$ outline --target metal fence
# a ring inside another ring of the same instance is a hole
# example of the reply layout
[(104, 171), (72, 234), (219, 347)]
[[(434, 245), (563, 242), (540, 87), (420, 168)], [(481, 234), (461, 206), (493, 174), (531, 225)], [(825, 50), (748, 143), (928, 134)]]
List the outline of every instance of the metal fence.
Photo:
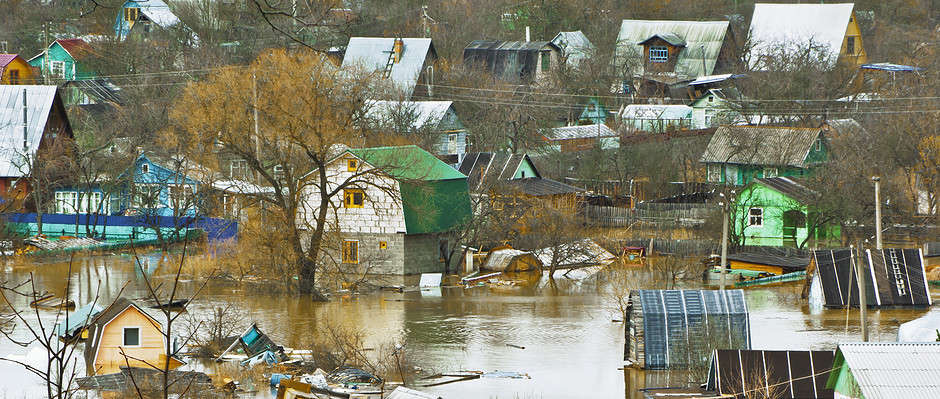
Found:
[(716, 205), (696, 204), (676, 204), (647, 203), (638, 205), (635, 209), (588, 205), (584, 207), (583, 213), (588, 222), (594, 225), (605, 227), (628, 227), (638, 223), (642, 223), (659, 225), (688, 226), (702, 225), (711, 214), (719, 209)]

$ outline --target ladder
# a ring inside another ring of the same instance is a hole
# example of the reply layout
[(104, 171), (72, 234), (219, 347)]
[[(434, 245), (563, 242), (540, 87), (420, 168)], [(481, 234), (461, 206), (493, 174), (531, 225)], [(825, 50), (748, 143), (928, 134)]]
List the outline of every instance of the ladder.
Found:
[(906, 296), (906, 288), (905, 281), (903, 277), (902, 272), (900, 268), (900, 263), (897, 256), (897, 249), (888, 249), (888, 254), (889, 254), (896, 287), (899, 296)]
[(393, 45), (393, 49), (389, 51), (389, 56), (386, 64), (384, 68), (382, 77), (386, 79), (390, 77), (392, 70), (393, 66), (395, 63), (395, 56), (394, 43)]

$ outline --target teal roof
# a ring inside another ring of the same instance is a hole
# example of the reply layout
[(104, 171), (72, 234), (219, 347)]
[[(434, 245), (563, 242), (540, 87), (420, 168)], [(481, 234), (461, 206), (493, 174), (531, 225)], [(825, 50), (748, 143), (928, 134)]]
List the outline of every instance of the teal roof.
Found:
[(385, 169), (386, 173), (397, 179), (426, 181), (460, 179), (466, 179), (466, 176), (426, 151), (414, 145), (406, 146), (377, 147), (347, 150), (352, 154), (375, 167)]
[(62, 321), (56, 325), (55, 332), (58, 337), (66, 337), (70, 336), (86, 326), (95, 316), (104, 309), (96, 303), (88, 303), (75, 311), (68, 315), (67, 324), (64, 316), (62, 317)]

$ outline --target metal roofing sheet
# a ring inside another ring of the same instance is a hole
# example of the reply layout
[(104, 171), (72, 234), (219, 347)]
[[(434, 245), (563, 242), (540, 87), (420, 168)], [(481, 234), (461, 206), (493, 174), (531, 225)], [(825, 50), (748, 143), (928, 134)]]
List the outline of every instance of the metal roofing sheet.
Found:
[(176, 25), (180, 20), (170, 9), (168, 5), (162, 0), (141, 0), (135, 2), (143, 14), (150, 20), (163, 28), (167, 28)]
[(591, 125), (568, 126), (551, 129), (549, 139), (554, 140), (581, 139), (586, 138), (611, 137), (620, 137), (617, 133), (604, 124), (595, 124)]
[(560, 182), (551, 179), (538, 177), (528, 177), (530, 178), (513, 179), (503, 182), (508, 186), (521, 192), (527, 195), (538, 197), (545, 196), (582, 193), (585, 189), (577, 187)]
[[(412, 94), (428, 55), (433, 52), (433, 46), (430, 38), (402, 38), (403, 48), (399, 62), (393, 64), (389, 78), (394, 85), (408, 97)], [(396, 38), (372, 37), (351, 37), (348, 43), (342, 64), (342, 68), (360, 67), (369, 72), (374, 71), (384, 70), (386, 66)]]
[(585, 35), (580, 31), (560, 32), (550, 41), (560, 49), (566, 58), (569, 65), (574, 66), (579, 65), (582, 60), (590, 58), (596, 48)]
[(822, 129), (815, 128), (769, 127), (759, 126), (722, 126), (715, 131), (700, 161), (707, 163), (723, 163), (753, 165), (786, 166), (805, 167), (807, 155)]
[[(940, 390), (940, 353), (940, 343), (843, 343), (838, 346), (838, 351), (844, 359), (844, 365), (848, 366), (866, 399), (920, 398), (935, 397)], [(840, 366), (837, 355), (836, 367)]]
[[(49, 116), (52, 110), (57, 91), (56, 86), (25, 85), (0, 85), (0, 143), (0, 177), (21, 177), (27, 175), (30, 170), (29, 158), (33, 156), (38, 148)], [(27, 125), (26, 134), (26, 144), (24, 148), (23, 121), (23, 98), (25, 90), (27, 103), (26, 121)]]
[(366, 116), (372, 118), (385, 118), (389, 115), (395, 112), (413, 112), (414, 116), (412, 128), (419, 129), (429, 124), (433, 127), (437, 127), (441, 123), (447, 112), (452, 107), (453, 101), (388, 101), (380, 100), (369, 102)]
[(18, 55), (16, 54), (0, 54), (0, 67), (4, 67), (18, 57)]
[(765, 178), (755, 179), (755, 182), (762, 184), (775, 190), (793, 199), (806, 203), (817, 197), (818, 193), (802, 185), (793, 178), (787, 177), (774, 177), (772, 178)]
[[(729, 21), (665, 21), (643, 20), (623, 20), (617, 42), (615, 56), (620, 60), (642, 56), (643, 47), (639, 43), (657, 34), (673, 34), (685, 41), (685, 45), (680, 51), (677, 57), (676, 73), (694, 77), (712, 74), (729, 27)], [(641, 73), (642, 69), (634, 72)]]
[(621, 117), (628, 119), (673, 120), (691, 118), (692, 108), (685, 105), (666, 105), (644, 104), (632, 104), (625, 107)]
[(906, 65), (895, 64), (889, 63), (872, 63), (868, 64), (863, 64), (860, 68), (864, 69), (879, 70), (893, 72), (917, 72), (925, 70), (924, 68)]
[(750, 27), (750, 41), (753, 45), (750, 50), (749, 64), (751, 70), (765, 69), (762, 60), (766, 55), (771, 55), (782, 50), (790, 52), (804, 48), (811, 43), (819, 46), (820, 56), (827, 58), (831, 65), (835, 63), (839, 55), (853, 9), (854, 3), (832, 4), (778, 4), (756, 3)]

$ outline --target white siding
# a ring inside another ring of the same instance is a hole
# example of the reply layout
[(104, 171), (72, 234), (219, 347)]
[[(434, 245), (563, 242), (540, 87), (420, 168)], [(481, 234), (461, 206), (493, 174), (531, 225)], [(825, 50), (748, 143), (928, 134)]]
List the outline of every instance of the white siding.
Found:
[[(365, 192), (365, 200), (362, 208), (347, 208), (343, 206), (343, 193), (341, 192), (332, 198), (333, 208), (329, 213), (327, 230), (335, 231), (334, 221), (338, 222), (339, 232), (348, 233), (388, 234), (404, 233), (406, 229), (399, 191), (398, 181), (390, 178), (371, 175), (365, 175), (381, 187), (391, 188), (393, 194), (373, 186), (358, 187)], [(298, 215), (299, 223), (311, 230), (314, 226), (319, 203), (319, 194), (315, 187), (311, 186), (305, 189), (303, 205)], [(336, 187), (355, 173), (347, 171), (346, 159), (352, 159), (352, 155), (347, 155), (336, 160), (327, 166), (328, 179), (331, 183), (331, 189)], [(368, 170), (369, 165), (360, 161), (360, 170)]]

